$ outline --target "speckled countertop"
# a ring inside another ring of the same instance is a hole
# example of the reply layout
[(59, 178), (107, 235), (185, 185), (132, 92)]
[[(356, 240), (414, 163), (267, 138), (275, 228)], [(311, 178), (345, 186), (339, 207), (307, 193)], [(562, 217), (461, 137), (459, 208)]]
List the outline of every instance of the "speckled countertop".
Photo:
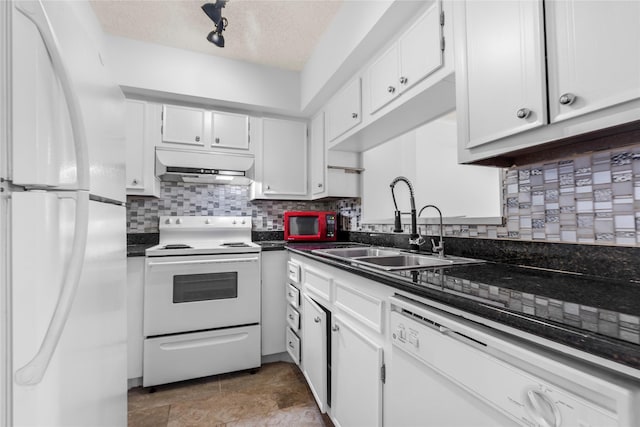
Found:
[(442, 268), (388, 272), (367, 269), (312, 253), (320, 245), (314, 244), (288, 244), (287, 248), (291, 251), (410, 293), (433, 300), (499, 323), (636, 369), (640, 369), (640, 283), (491, 262)]

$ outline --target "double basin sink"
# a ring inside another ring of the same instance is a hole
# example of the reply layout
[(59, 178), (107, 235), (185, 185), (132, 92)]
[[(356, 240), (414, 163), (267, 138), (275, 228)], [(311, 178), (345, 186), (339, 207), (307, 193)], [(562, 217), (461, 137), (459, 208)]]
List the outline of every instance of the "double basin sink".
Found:
[(461, 264), (479, 263), (484, 262), (481, 260), (451, 256), (441, 257), (406, 252), (398, 249), (382, 247), (353, 247), (348, 248), (316, 249), (312, 251), (314, 253), (358, 265), (387, 271), (408, 270), (443, 267)]

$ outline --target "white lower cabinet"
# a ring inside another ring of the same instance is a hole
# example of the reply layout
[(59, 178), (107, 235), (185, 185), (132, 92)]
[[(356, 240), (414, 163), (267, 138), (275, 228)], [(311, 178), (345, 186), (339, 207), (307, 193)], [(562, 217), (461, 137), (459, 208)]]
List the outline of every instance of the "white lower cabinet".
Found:
[(382, 346), (370, 339), (362, 332), (336, 315), (332, 321), (331, 334), (332, 357), (331, 362), (331, 410), (334, 421), (337, 426), (382, 426), (382, 419), (383, 374), (384, 370)]
[(286, 322), (283, 316), (287, 308), (287, 301), (281, 297), (285, 291), (287, 284), (287, 273), (286, 269), (287, 251), (283, 250), (276, 251), (263, 251), (261, 257), (261, 286), (262, 290), (261, 307), (261, 328), (262, 340), (261, 353), (263, 356), (285, 352), (286, 348), (285, 337), (284, 333)]
[(308, 295), (304, 295), (303, 300), (303, 312), (305, 313), (303, 325), (302, 360), (303, 372), (320, 410), (322, 413), (326, 412), (327, 396), (327, 314), (323, 308), (318, 304)]
[(144, 266), (145, 257), (128, 257), (127, 260), (127, 378), (131, 380), (141, 378), (143, 366), (143, 322)]
[(289, 284), (291, 295), (287, 292), (287, 298), (292, 304), (300, 300), (301, 330), (297, 336), (291, 328), (287, 328), (287, 336), (291, 341), (290, 354), (295, 355), (296, 339), (299, 335), (301, 368), (321, 412), (327, 412), (336, 426), (380, 426), (382, 422), (384, 355), (385, 302), (392, 293), (390, 289), (377, 283), (291, 253), (289, 264), (299, 266), (302, 278), (298, 295), (294, 290), (299, 289)]

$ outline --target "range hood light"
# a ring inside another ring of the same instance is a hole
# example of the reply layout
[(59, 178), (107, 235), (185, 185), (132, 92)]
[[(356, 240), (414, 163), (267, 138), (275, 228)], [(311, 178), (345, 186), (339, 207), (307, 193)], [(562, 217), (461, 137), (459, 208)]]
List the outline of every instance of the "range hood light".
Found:
[(224, 181), (231, 181), (235, 178), (233, 176), (223, 175), (215, 175), (215, 179), (217, 180)]

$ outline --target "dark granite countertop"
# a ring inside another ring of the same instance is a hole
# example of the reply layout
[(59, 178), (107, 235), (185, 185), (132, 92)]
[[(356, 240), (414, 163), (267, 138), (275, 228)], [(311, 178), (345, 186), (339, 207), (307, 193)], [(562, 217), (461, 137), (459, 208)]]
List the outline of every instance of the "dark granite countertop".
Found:
[[(313, 249), (332, 247), (328, 244), (287, 244), (287, 248), (294, 252), (393, 287), (526, 332), (636, 369), (640, 369), (640, 284), (632, 281), (621, 280), (491, 262), (410, 271), (388, 272), (367, 269), (312, 253)], [(343, 243), (335, 246), (349, 245)]]
[(283, 240), (275, 240), (271, 241), (254, 241), (254, 243), (258, 244), (263, 252), (268, 251), (286, 250), (286, 244), (287, 242)]
[(147, 248), (157, 245), (159, 242), (159, 233), (128, 233), (127, 236), (127, 257), (134, 257), (145, 256), (145, 252)]

